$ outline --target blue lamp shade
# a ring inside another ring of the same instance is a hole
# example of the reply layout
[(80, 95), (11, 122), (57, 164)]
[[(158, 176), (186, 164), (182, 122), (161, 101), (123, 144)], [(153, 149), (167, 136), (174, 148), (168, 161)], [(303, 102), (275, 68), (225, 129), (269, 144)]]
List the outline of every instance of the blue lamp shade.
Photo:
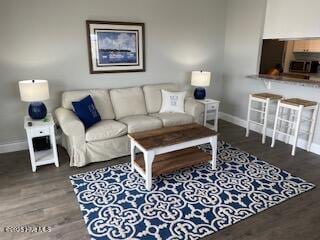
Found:
[(192, 71), (191, 81), (191, 85), (194, 86), (196, 86), (194, 93), (194, 98), (200, 100), (205, 99), (206, 95), (206, 92), (204, 87), (210, 86), (211, 73), (210, 72), (200, 71)]
[(45, 100), (49, 99), (49, 94), (48, 81), (46, 80), (25, 80), (23, 81), (19, 81), (19, 87), (21, 100), (26, 102), (30, 102), (29, 108), (28, 111), (29, 114), (32, 119), (39, 120), (45, 118), (47, 114), (47, 110), (46, 107), (42, 101)]

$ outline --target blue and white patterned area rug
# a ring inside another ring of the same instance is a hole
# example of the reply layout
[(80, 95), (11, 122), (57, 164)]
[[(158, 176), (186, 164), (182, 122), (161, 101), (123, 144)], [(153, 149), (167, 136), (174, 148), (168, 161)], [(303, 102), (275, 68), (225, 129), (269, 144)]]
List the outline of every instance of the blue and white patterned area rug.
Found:
[[(144, 181), (137, 172), (132, 172), (129, 164), (121, 164), (76, 175), (70, 177), (75, 192), (89, 233), (92, 239), (183, 239), (197, 239), (213, 233), (302, 193), (316, 186), (290, 174), (226, 143), (220, 142), (218, 148), (218, 171), (213, 171), (210, 164), (206, 164), (159, 177), (153, 179), (152, 191), (146, 191)], [(200, 147), (205, 151), (210, 152), (211, 148), (208, 144)]]

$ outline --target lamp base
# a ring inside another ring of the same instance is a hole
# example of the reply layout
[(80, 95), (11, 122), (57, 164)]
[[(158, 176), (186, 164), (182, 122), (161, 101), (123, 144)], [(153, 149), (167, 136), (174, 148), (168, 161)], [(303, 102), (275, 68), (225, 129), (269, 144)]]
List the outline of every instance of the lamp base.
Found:
[(194, 92), (194, 98), (198, 100), (202, 100), (205, 99), (206, 95), (206, 93), (205, 88), (201, 87), (197, 87)]
[(30, 117), (35, 120), (40, 120), (46, 117), (47, 113), (47, 110), (45, 104), (42, 102), (33, 102), (31, 103), (30, 103), (28, 111)]

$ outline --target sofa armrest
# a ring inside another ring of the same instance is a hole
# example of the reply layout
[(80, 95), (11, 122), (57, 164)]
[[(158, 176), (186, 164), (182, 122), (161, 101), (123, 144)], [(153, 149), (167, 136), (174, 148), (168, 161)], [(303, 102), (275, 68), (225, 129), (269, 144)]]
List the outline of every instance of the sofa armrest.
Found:
[(186, 98), (185, 103), (185, 112), (188, 114), (192, 115), (197, 123), (202, 124), (203, 124), (204, 110), (204, 105), (196, 101), (194, 98), (190, 97), (191, 98)]
[(59, 125), (64, 133), (66, 135), (70, 137), (73, 136), (84, 136), (85, 134), (85, 129), (83, 124), (79, 119), (74, 113), (73, 111), (66, 109), (62, 107), (59, 107), (59, 108), (55, 110), (55, 114), (58, 121)]

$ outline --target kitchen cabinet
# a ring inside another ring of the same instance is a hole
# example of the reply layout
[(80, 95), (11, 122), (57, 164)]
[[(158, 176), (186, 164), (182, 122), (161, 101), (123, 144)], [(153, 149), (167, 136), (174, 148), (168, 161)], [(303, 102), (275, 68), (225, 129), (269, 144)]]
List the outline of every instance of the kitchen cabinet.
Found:
[(319, 12), (320, 6), (320, 0), (267, 0), (267, 1), (264, 30), (263, 35), (263, 39), (285, 39), (308, 38), (313, 38), (320, 37), (320, 26), (319, 28), (320, 16)]
[(308, 40), (308, 52), (320, 52), (320, 40)]
[(293, 53), (294, 52), (306, 52), (307, 46), (307, 41), (305, 40), (297, 40), (299, 41), (294, 41)]
[(295, 40), (294, 43), (293, 52), (320, 52), (320, 40)]

